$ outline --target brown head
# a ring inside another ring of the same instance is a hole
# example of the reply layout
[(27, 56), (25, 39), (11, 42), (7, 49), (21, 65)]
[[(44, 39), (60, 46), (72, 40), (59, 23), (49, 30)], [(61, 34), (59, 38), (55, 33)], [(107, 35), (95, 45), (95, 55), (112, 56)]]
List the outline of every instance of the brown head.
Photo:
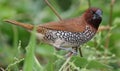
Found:
[(98, 28), (102, 20), (102, 10), (98, 8), (89, 8), (89, 10), (88, 8), (84, 14), (85, 19), (87, 22), (89, 24), (95, 28), (95, 29), (99, 29)]

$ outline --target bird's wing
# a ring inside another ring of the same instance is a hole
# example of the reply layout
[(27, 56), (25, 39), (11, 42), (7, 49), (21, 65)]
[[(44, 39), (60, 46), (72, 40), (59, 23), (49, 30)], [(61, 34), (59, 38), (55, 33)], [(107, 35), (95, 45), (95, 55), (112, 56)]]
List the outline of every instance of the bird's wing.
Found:
[(85, 30), (86, 22), (83, 22), (85, 21), (79, 18), (74, 18), (76, 19), (62, 20), (64, 21), (55, 22), (51, 22), (41, 25), (38, 26), (38, 30), (42, 30), (41, 29), (40, 27), (52, 30), (58, 30), (62, 31), (75, 32), (83, 32)]
[[(75, 32), (83, 32), (84, 31), (86, 26), (86, 21), (85, 23), (84, 18), (80, 17), (72, 19), (71, 19), (59, 21), (60, 22), (50, 22), (42, 25), (38, 25), (37, 30), (39, 32), (44, 34), (47, 30), (47, 29), (54, 30), (62, 31)], [(25, 28), (29, 30), (32, 30), (34, 26), (30, 24), (26, 24), (13, 20), (7, 20), (5, 21), (19, 26), (20, 26)]]

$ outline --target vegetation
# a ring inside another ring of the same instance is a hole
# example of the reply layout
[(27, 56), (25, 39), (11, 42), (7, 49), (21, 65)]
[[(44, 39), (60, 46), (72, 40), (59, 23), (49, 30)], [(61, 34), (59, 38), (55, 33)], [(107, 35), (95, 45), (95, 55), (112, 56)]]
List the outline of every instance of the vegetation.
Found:
[(106, 28), (106, 26), (110, 26), (110, 30), (103, 30), (100, 32), (98, 32), (96, 36), (90, 41), (88, 43), (81, 46), (83, 55), (83, 57), (80, 57), (80, 55), (74, 56), (67, 59), (64, 58), (64, 54), (67, 52), (62, 50), (61, 51), (57, 51), (51, 46), (41, 42), (42, 43), (38, 43), (37, 44), (35, 35), (30, 33), (24, 29), (20, 27), (6, 23), (3, 21), (6, 19), (11, 19), (26, 23), (37, 24), (41, 24), (46, 23), (52, 21), (58, 21), (60, 20), (45, 2), (44, 0), (0, 0), (0, 70), (5, 71), (21, 71), (19, 70), (28, 71), (120, 71), (120, 31), (119, 33), (120, 27), (120, 11), (119, 7), (120, 5), (120, 1), (118, 0), (49, 0), (50, 3), (55, 9), (59, 14), (63, 20), (64, 19), (71, 18), (80, 16), (88, 7), (97, 7), (102, 9), (103, 11), (103, 20), (101, 26), (105, 26), (103, 27)]

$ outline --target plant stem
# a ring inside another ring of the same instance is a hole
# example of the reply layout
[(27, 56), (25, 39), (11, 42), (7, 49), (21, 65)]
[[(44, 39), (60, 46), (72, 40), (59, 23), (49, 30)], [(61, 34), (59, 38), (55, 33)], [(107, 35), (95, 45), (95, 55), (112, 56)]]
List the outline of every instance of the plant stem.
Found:
[(113, 25), (112, 24), (112, 20), (113, 12), (113, 8), (115, 1), (116, 0), (111, 0), (110, 9), (110, 15), (109, 22), (109, 26)]
[(13, 37), (14, 39), (13, 44), (14, 48), (17, 48), (18, 42), (18, 28), (17, 30), (16, 26), (12, 26), (13, 30)]
[(88, 5), (90, 9), (91, 6), (91, 2), (92, 1), (88, 0)]
[[(116, 0), (111, 0), (110, 9), (110, 14), (109, 23), (108, 23), (111, 28), (112, 25), (112, 20), (113, 12), (113, 8), (115, 1)], [(105, 47), (108, 48), (109, 46), (110, 39), (110, 35), (109, 34), (110, 34), (110, 30), (108, 30), (108, 37), (107, 35)]]
[(36, 44), (36, 39), (35, 35), (36, 31), (36, 26), (32, 32), (30, 39), (30, 41), (27, 47), (26, 48), (26, 55), (24, 63), (23, 71), (33, 71), (34, 63), (34, 55), (35, 57), (34, 52)]
[(62, 70), (69, 62), (71, 58), (71, 56), (68, 58), (67, 59), (64, 63), (59, 70), (59, 71), (63, 71)]
[(45, 0), (45, 1), (47, 4), (55, 14), (59, 19), (60, 20), (62, 20), (61, 16), (60, 16), (53, 6), (47, 1), (49, 0)]

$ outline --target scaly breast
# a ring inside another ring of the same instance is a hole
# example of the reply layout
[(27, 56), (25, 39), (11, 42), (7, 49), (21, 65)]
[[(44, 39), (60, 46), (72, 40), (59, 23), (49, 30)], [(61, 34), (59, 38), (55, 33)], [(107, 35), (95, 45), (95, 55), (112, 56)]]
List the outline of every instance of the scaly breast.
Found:
[(96, 32), (95, 32), (92, 30), (91, 30), (89, 26), (86, 26), (86, 27), (85, 31), (81, 32), (72, 32), (62, 31), (58, 31), (50, 30), (46, 32), (44, 39), (45, 41), (51, 44), (59, 43), (59, 41), (56, 41), (59, 39), (61, 43), (57, 45), (64, 47), (70, 46), (68, 47), (72, 46), (70, 47), (77, 46), (78, 46), (82, 44), (87, 42), (88, 41), (94, 36)]

